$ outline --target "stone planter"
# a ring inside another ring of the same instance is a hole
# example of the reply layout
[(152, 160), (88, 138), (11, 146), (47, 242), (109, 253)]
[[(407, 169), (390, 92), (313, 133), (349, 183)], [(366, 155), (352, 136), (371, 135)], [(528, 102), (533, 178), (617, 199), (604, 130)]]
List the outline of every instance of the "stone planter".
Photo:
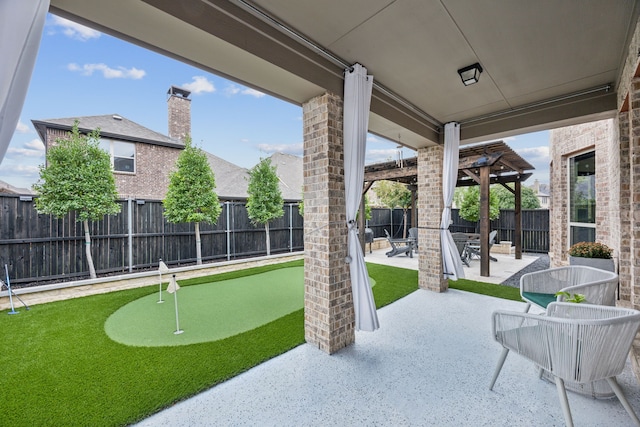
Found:
[(594, 258), (574, 257), (569, 255), (569, 261), (570, 265), (579, 265), (588, 266), (608, 271), (615, 272), (615, 265), (613, 259)]

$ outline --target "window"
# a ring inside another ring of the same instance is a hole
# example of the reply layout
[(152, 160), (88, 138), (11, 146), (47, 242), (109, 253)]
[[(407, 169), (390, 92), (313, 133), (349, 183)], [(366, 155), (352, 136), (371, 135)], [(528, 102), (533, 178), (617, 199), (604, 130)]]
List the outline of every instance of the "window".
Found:
[(135, 173), (135, 144), (121, 141), (110, 140), (101, 138), (99, 146), (110, 154), (112, 167), (115, 172), (126, 172)]
[(595, 241), (596, 196), (595, 151), (590, 152), (578, 155), (569, 159), (569, 198), (570, 202), (569, 211), (570, 245), (583, 241), (587, 241), (591, 242)]

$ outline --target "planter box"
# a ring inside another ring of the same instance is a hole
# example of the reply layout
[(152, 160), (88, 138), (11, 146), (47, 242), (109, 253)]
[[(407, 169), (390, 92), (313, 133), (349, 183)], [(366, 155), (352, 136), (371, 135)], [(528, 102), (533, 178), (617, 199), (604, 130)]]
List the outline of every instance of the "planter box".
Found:
[(577, 257), (569, 256), (569, 261), (570, 265), (580, 265), (592, 267), (608, 271), (615, 272), (615, 265), (613, 259), (591, 258)]

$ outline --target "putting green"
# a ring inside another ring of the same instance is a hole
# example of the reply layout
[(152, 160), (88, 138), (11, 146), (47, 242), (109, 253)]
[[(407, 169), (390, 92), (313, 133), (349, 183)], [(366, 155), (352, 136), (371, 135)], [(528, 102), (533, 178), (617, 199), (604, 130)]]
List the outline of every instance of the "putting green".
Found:
[[(304, 300), (304, 267), (290, 267), (230, 280), (183, 287), (177, 292), (179, 326), (183, 333), (175, 335), (176, 325), (174, 295), (166, 292), (166, 284), (163, 285), (162, 297), (165, 303), (157, 303), (159, 296), (157, 292), (132, 302), (122, 307), (109, 317), (105, 323), (105, 331), (112, 340), (126, 345), (148, 347), (186, 345), (223, 339), (255, 328), (303, 308)], [(372, 286), (375, 282), (370, 278)]]

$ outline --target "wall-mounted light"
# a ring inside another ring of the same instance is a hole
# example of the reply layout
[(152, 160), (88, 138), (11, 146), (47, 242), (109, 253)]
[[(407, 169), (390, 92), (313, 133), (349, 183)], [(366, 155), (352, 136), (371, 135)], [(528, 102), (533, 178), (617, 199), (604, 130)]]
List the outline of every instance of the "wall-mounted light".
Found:
[(470, 85), (478, 82), (481, 73), (483, 69), (479, 63), (474, 64), (463, 68), (457, 71), (460, 76), (462, 81), (465, 86), (469, 86)]
[(137, 199), (136, 202), (137, 205), (145, 205), (145, 200)]

